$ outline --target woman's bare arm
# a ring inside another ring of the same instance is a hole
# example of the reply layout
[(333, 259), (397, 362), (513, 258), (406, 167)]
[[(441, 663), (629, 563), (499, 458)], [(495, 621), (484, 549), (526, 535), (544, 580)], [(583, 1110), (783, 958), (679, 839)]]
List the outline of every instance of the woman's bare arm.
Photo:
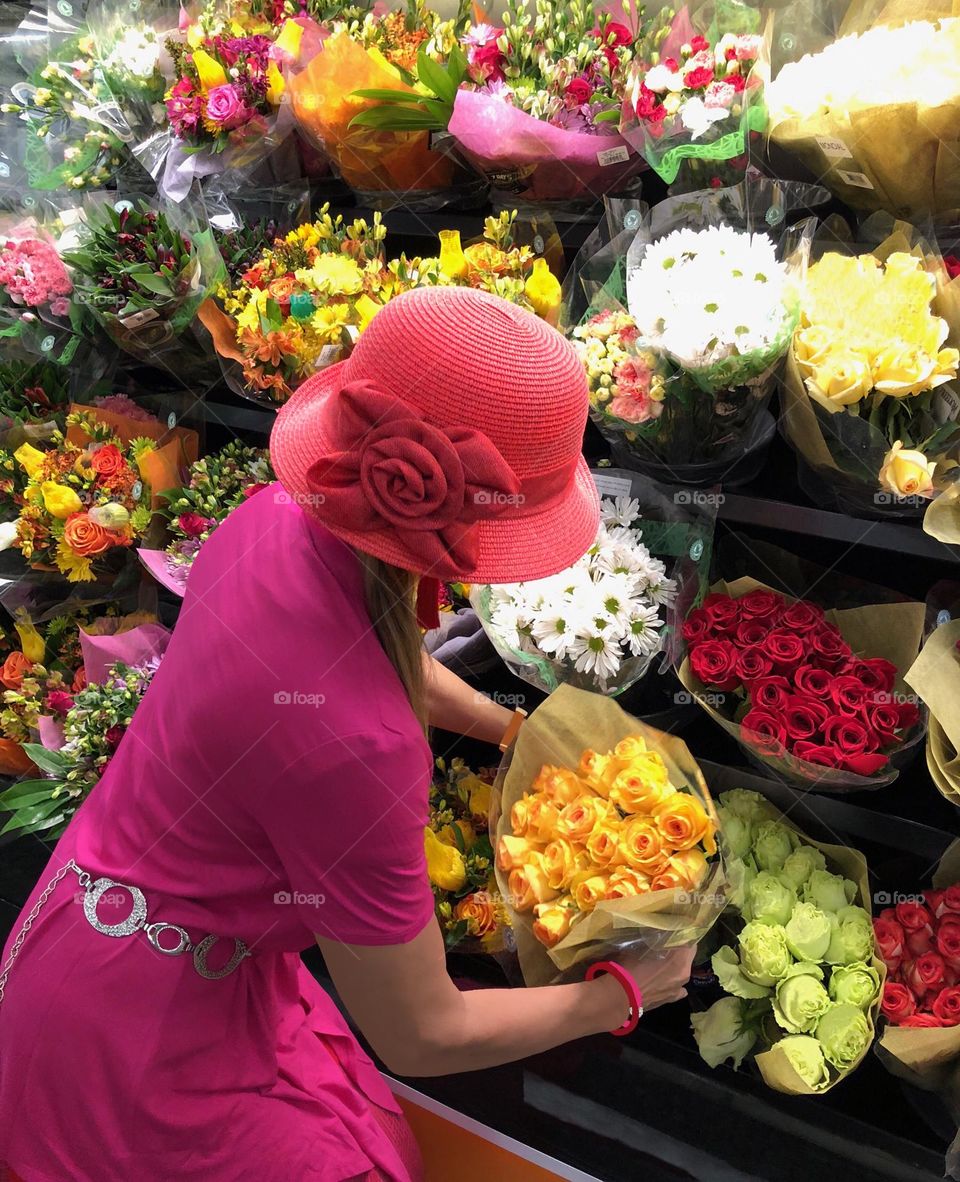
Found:
[(513, 715), (513, 711), (494, 702), (483, 694), (470, 688), (461, 678), (425, 654), (424, 659), (429, 721), (435, 727), (498, 745)]

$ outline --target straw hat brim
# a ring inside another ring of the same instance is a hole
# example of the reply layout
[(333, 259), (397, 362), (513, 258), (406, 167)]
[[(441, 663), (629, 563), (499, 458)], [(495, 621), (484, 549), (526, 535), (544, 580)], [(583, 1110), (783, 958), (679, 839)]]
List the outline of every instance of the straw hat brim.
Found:
[[(511, 509), (500, 516), (479, 522), (478, 559), (473, 569), (457, 572), (462, 582), (511, 583), (547, 577), (568, 568), (582, 556), (594, 542), (598, 528), (600, 507), (597, 489), (585, 460), (581, 455), (573, 481), (565, 495), (543, 510), (523, 516)], [(281, 410), (271, 434), (270, 449), (274, 468), (287, 493), (322, 522), (332, 533), (360, 551), (400, 567), (430, 576), (389, 529), (361, 532), (344, 529), (311, 508), (308, 472), (319, 457), (337, 450), (336, 442), (326, 437), (327, 405), (343, 385), (345, 361), (319, 372), (303, 384)]]

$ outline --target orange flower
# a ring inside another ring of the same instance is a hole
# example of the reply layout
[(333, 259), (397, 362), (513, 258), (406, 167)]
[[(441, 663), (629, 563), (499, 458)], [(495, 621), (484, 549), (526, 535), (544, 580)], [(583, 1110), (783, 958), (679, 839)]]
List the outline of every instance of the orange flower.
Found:
[(593, 910), (598, 902), (604, 898), (608, 885), (608, 876), (604, 874), (596, 874), (586, 871), (571, 884), (571, 892), (579, 910), (583, 912), (588, 912)]
[(558, 820), (560, 812), (556, 805), (541, 793), (531, 798), (528, 810), (528, 834), (541, 841), (550, 841), (558, 834)]
[(678, 889), (689, 891), (695, 890), (702, 882), (707, 872), (707, 860), (699, 849), (689, 849), (673, 854), (661, 872), (653, 879), (651, 886), (653, 890)]
[(576, 873), (586, 869), (587, 859), (580, 847), (563, 838), (557, 838), (549, 843), (543, 851), (542, 865), (550, 887), (556, 890), (564, 889)]
[(21, 745), (9, 739), (0, 738), (0, 775), (11, 776), (19, 776), (36, 770), (36, 766), (23, 749)]
[(609, 900), (635, 897), (649, 892), (651, 888), (650, 880), (642, 873), (628, 867), (618, 867), (613, 871), (608, 881), (605, 898)]
[(33, 666), (20, 649), (9, 654), (0, 670), (0, 682), (6, 688), (12, 690), (21, 690), (24, 676), (28, 675)]
[(274, 279), (269, 284), (267, 289), (270, 296), (278, 302), (288, 301), (298, 286), (297, 282), (294, 276), (287, 274)]
[(585, 843), (599, 822), (610, 819), (612, 806), (600, 797), (589, 795), (583, 795), (565, 806), (560, 812), (556, 824), (556, 830), (560, 835), (574, 842)]
[(87, 679), (85, 670), (82, 666), (77, 671), (74, 677), (72, 685), (72, 692), (75, 694), (80, 692), (87, 686)]
[(532, 785), (533, 791), (542, 792), (549, 799), (559, 806), (568, 804), (584, 792), (584, 784), (574, 772), (566, 768), (544, 765)]
[(689, 849), (702, 841), (708, 854), (716, 853), (713, 824), (698, 799), (686, 793), (678, 793), (650, 810), (652, 817), (666, 842), (678, 850)]
[(83, 557), (92, 557), (103, 553), (113, 545), (117, 538), (92, 521), (85, 510), (68, 518), (65, 524), (63, 536), (64, 542), (75, 553)]
[(655, 752), (632, 761), (628, 767), (617, 775), (610, 788), (610, 799), (626, 813), (648, 813), (657, 805), (674, 795), (675, 791), (666, 779), (666, 769), (657, 767), (655, 763), (642, 763), (639, 761), (651, 759)]
[(550, 902), (542, 904), (538, 904), (535, 908), (536, 919), (533, 925), (533, 933), (538, 940), (548, 948), (552, 948), (564, 938), (569, 931), (571, 923), (575, 913), (570, 906), (565, 906), (559, 902)]
[(579, 770), (580, 775), (585, 779), (590, 788), (603, 797), (607, 797), (614, 779), (624, 766), (623, 761), (588, 749), (583, 752), (580, 763)]
[(473, 936), (483, 936), (493, 931), (497, 925), (497, 919), (496, 910), (491, 896), (486, 892), (479, 893), (474, 892), (461, 899), (454, 908), (454, 919), (466, 921), (469, 934)]
[(620, 847), (623, 859), (631, 867), (651, 875), (659, 873), (665, 865), (671, 851), (666, 845), (658, 828), (647, 817), (638, 817), (627, 822), (623, 827), (620, 840)]
[(505, 835), (500, 838), (497, 857), (497, 865), (501, 870), (508, 871), (518, 868), (530, 860), (533, 855), (538, 854), (542, 851), (542, 846), (534, 843), (525, 837)]
[(619, 845), (619, 824), (601, 821), (594, 829), (586, 841), (586, 850), (593, 864), (600, 869), (612, 868), (622, 857)]
[(275, 367), (280, 365), (284, 356), (295, 356), (297, 352), (297, 343), (290, 331), (274, 330), (264, 335), (260, 330), (247, 328), (243, 330), (240, 340), (241, 345), (253, 359), (267, 363)]
[(517, 911), (523, 912), (531, 910), (538, 903), (546, 902), (557, 897), (558, 891), (550, 887), (540, 855), (533, 855), (538, 860), (529, 862), (511, 871), (508, 878), (508, 885), (513, 904)]

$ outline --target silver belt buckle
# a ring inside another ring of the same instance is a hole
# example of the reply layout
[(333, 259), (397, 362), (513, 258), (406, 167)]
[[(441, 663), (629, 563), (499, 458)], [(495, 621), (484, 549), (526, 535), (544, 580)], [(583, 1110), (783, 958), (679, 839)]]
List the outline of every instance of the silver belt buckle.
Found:
[[(83, 908), (86, 919), (98, 932), (111, 937), (122, 937), (134, 934), (144, 925), (147, 915), (147, 909), (144, 894), (138, 888), (114, 881), (106, 877), (102, 877), (90, 883), (85, 883), (86, 891), (83, 902)], [(131, 912), (125, 919), (115, 924), (104, 924), (97, 915), (96, 908), (103, 895), (113, 887), (130, 892), (133, 902)]]

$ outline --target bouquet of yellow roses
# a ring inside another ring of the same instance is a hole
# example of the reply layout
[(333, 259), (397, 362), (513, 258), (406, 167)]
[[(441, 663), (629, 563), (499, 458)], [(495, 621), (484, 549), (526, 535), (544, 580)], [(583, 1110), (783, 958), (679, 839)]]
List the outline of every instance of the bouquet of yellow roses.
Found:
[(784, 425), (788, 439), (810, 468), (829, 485), (842, 509), (871, 514), (909, 513), (924, 509), (944, 486), (941, 478), (960, 455), (960, 397), (954, 387), (960, 361), (960, 281), (950, 278), (940, 259), (910, 226), (877, 214), (861, 228), (866, 241), (879, 232), (882, 239), (874, 250), (850, 254), (828, 249), (809, 270), (801, 301), (801, 315), (787, 363), (783, 399)]
[[(686, 946), (701, 939), (719, 916), (726, 902), (724, 870), (717, 843), (718, 817), (700, 771), (683, 742), (632, 719), (612, 699), (561, 685), (521, 729), (509, 766), (498, 775), (497, 878), (510, 912), (523, 976), (528, 985), (544, 984), (587, 960), (597, 960), (628, 947), (652, 950)], [(592, 747), (584, 751), (584, 736), (589, 736)]]

